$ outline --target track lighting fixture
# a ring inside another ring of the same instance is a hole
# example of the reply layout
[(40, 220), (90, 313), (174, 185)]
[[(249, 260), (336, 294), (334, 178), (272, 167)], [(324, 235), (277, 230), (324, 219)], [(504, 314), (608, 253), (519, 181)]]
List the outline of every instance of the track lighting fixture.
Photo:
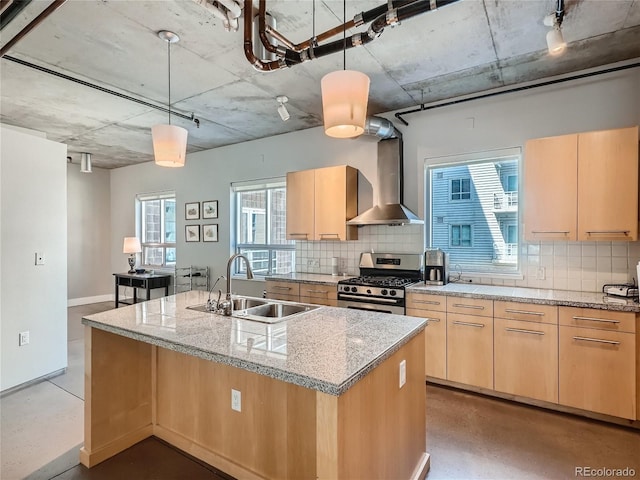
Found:
[(566, 43), (564, 40), (561, 29), (564, 16), (564, 0), (558, 0), (557, 4), (556, 11), (546, 16), (543, 21), (544, 25), (553, 28), (547, 33), (546, 38), (549, 54), (554, 56), (562, 53), (566, 48)]
[(80, 172), (85, 173), (90, 173), (92, 172), (92, 168), (91, 155), (90, 153), (81, 153), (81, 163)]
[(285, 105), (288, 101), (288, 97), (286, 96), (277, 96), (276, 99), (279, 105), (277, 109), (279, 114), (282, 121), (286, 121), (290, 119), (290, 115)]

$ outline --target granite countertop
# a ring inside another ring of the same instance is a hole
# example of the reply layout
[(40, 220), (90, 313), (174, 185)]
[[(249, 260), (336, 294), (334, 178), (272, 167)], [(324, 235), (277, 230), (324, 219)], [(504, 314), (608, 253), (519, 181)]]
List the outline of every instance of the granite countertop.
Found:
[(613, 298), (607, 296), (602, 293), (526, 288), (483, 285), (464, 283), (452, 283), (442, 286), (433, 286), (420, 283), (409, 287), (407, 291), (419, 293), (424, 293), (472, 298), (479, 298), (526, 303), (578, 307), (617, 311), (640, 312), (640, 304), (633, 300)]
[(335, 286), (341, 280), (350, 278), (354, 275), (343, 275), (335, 276), (327, 274), (301, 273), (290, 273), (287, 274), (267, 276), (265, 280), (296, 282), (302, 282)]
[(187, 309), (187, 306), (204, 304), (209, 296), (205, 291), (191, 291), (83, 317), (82, 324), (136, 340), (201, 358), (229, 365), (336, 396), (340, 395), (425, 328), (426, 320), (418, 318), (324, 306), (276, 324), (267, 324)]

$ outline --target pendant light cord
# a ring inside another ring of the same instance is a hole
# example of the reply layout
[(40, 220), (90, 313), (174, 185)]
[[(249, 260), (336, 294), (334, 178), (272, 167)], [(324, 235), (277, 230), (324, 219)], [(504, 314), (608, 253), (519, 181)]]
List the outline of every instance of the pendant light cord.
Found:
[(169, 125), (171, 125), (171, 51), (170, 53), (171, 46), (171, 42), (167, 40), (168, 50), (168, 109), (169, 121)]
[(343, 28), (344, 26), (343, 33), (343, 70), (346, 70), (346, 0), (343, 0)]

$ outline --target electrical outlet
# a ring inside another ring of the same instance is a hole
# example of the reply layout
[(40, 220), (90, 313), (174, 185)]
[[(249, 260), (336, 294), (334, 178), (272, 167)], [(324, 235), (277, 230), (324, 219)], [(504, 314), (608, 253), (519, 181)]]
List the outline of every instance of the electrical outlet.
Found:
[(19, 332), (19, 346), (23, 346), (29, 344), (30, 338), (30, 333), (29, 331)]
[(35, 255), (35, 265), (44, 265), (45, 263), (45, 257), (44, 253), (40, 252), (36, 252)]
[(317, 268), (319, 268), (320, 264), (320, 263), (319, 259), (308, 259), (307, 264), (308, 267)]
[(402, 360), (399, 365), (399, 388), (402, 388), (406, 383), (406, 360)]
[(241, 412), (241, 392), (237, 390), (233, 389), (232, 388), (231, 395), (231, 406), (232, 410), (236, 411)]
[(545, 280), (546, 276), (546, 268), (541, 266), (537, 268), (536, 279), (539, 280)]

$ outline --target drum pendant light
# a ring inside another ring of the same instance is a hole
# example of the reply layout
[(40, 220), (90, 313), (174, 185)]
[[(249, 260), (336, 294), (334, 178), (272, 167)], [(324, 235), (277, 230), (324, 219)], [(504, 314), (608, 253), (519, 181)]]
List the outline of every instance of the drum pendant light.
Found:
[(188, 134), (186, 129), (171, 124), (171, 65), (170, 52), (171, 44), (179, 42), (179, 36), (171, 31), (163, 31), (158, 32), (158, 36), (167, 42), (168, 48), (168, 101), (169, 123), (165, 124), (156, 125), (152, 127), (152, 135), (155, 163), (160, 166), (167, 167), (182, 167), (185, 163), (187, 138)]
[[(322, 78), (321, 85), (325, 134), (331, 137), (340, 138), (351, 138), (360, 135), (364, 132), (370, 81), (367, 75), (358, 71), (346, 70), (346, 25), (343, 34), (343, 70), (331, 72)], [(346, 0), (343, 0), (343, 22), (346, 22)]]

